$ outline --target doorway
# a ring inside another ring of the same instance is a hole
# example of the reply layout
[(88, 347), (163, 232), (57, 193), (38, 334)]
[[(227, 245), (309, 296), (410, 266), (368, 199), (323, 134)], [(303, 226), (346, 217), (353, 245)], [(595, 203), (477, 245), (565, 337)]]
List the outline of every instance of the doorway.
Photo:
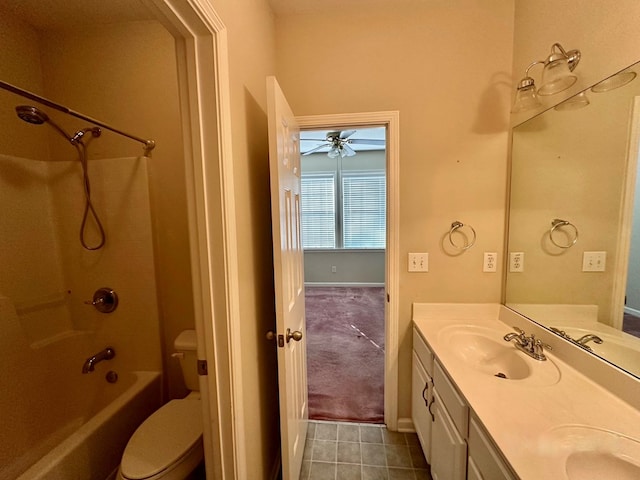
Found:
[(345, 421), (367, 423), (382, 423), (384, 419), (384, 316), (386, 233), (386, 126), (353, 128), (333, 128), (329, 130), (302, 130), (300, 136), (302, 204), (302, 234), (305, 262), (305, 295), (307, 338), (307, 365), (309, 418), (313, 420)]
[[(305, 250), (305, 283), (311, 293), (315, 289), (338, 289), (343, 294), (341, 299), (382, 311), (378, 341), (355, 322), (349, 322), (342, 326), (351, 330), (354, 338), (362, 344), (368, 343), (382, 358), (380, 375), (384, 379), (381, 386), (383, 401), (382, 415), (377, 421), (383, 422), (392, 430), (397, 430), (397, 312), (398, 270), (397, 249), (398, 243), (396, 222), (398, 217), (397, 187), (398, 171), (397, 153), (398, 135), (398, 112), (375, 112), (373, 113), (328, 115), (297, 118), (303, 132), (301, 136), (301, 150), (303, 162), (316, 166), (314, 175), (332, 175), (333, 183), (325, 179), (325, 185), (334, 185), (334, 199), (337, 191), (359, 185), (361, 192), (367, 184), (367, 175), (378, 178), (372, 182), (374, 194), (369, 190), (367, 196), (380, 198), (381, 190), (385, 216), (381, 242), (374, 248), (368, 248), (358, 244), (349, 225), (345, 225), (341, 216), (346, 215), (340, 202), (352, 202), (353, 198), (345, 199), (343, 194), (333, 202), (338, 205), (337, 212), (330, 221), (338, 227), (333, 227), (334, 243), (340, 248), (326, 249), (320, 248), (308, 256)], [(354, 149), (355, 155), (348, 150), (340, 157), (340, 143), (331, 141), (337, 132), (337, 139), (345, 140), (376, 139), (385, 141), (370, 145), (356, 141), (345, 144)], [(320, 159), (332, 160), (331, 152), (333, 157), (342, 159), (331, 173), (317, 167)], [(363, 280), (353, 276), (363, 272), (375, 280)], [(315, 138), (316, 142), (310, 144), (305, 142), (305, 137)], [(362, 260), (377, 255), (379, 262)], [(302, 174), (311, 171), (302, 166)], [(312, 339), (313, 331), (309, 329), (308, 338)], [(368, 167), (365, 160), (369, 156), (377, 159), (369, 159)], [(322, 267), (318, 277), (317, 264)], [(316, 157), (308, 162), (306, 156)], [(372, 271), (379, 265), (377, 275)], [(320, 180), (315, 183), (316, 187), (322, 184)], [(337, 297), (330, 294), (324, 298)], [(313, 149), (310, 155), (303, 155)], [(303, 213), (303, 230), (305, 225)]]

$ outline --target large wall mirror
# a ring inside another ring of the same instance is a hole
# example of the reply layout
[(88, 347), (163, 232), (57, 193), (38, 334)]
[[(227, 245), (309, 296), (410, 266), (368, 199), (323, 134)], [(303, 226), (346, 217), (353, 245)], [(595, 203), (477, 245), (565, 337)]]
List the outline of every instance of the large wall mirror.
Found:
[(631, 66), (558, 105), (516, 126), (513, 134), (505, 305), (546, 327), (580, 347), (599, 356), (640, 378), (640, 194), (635, 195), (640, 125), (640, 75), (640, 63)]

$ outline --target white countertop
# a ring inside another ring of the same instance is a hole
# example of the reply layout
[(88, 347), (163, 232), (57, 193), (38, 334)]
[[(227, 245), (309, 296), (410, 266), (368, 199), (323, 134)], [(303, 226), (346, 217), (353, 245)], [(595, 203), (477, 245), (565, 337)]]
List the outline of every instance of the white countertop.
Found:
[[(626, 445), (632, 445), (631, 461), (640, 466), (640, 456), (635, 456), (640, 449), (640, 412), (559, 359), (553, 352), (544, 352), (559, 371), (559, 381), (549, 384), (523, 380), (506, 380), (482, 373), (471, 366), (446, 344), (442, 334), (444, 329), (453, 325), (470, 325), (495, 329), (498, 341), (503, 341), (502, 336), (513, 331), (512, 327), (499, 320), (502, 306), (498, 304), (414, 304), (413, 313), (414, 324), (491, 436), (508, 462), (521, 479), (554, 479), (568, 478), (563, 470), (566, 454), (558, 445), (560, 438), (552, 434), (553, 429), (563, 426), (574, 425), (594, 427), (592, 441), (598, 441), (603, 449), (617, 448), (597, 438), (598, 429), (612, 431), (632, 438), (620, 437)], [(532, 359), (532, 368), (542, 363)], [(574, 446), (582, 440), (572, 438)]]

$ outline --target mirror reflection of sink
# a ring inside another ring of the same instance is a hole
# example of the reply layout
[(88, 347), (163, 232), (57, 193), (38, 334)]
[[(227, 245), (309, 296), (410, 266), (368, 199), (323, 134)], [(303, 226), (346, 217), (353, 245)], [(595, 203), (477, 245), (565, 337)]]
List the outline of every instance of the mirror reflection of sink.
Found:
[(548, 472), (553, 478), (573, 480), (578, 479), (603, 480), (607, 479), (626, 480), (636, 480), (640, 478), (640, 440), (612, 431), (584, 425), (564, 425), (546, 432), (544, 441), (551, 457), (546, 463), (552, 471)]
[(509, 330), (502, 332), (490, 328), (472, 325), (455, 325), (444, 328), (439, 335), (439, 339), (461, 360), (468, 366), (482, 373), (502, 379), (517, 380), (529, 383), (549, 385), (557, 382), (560, 377), (560, 372), (551, 360), (543, 361), (538, 361), (528, 357), (502, 338)]

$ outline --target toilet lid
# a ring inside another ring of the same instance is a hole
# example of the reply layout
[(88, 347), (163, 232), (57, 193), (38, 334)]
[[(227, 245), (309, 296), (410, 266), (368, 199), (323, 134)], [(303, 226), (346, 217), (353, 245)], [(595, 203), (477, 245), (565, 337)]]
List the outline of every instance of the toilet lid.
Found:
[(157, 474), (176, 462), (198, 443), (202, 436), (202, 420), (201, 401), (193, 399), (171, 401), (152, 414), (134, 433), (128, 443), (122, 458), (121, 469), (123, 476), (129, 479), (143, 479)]

